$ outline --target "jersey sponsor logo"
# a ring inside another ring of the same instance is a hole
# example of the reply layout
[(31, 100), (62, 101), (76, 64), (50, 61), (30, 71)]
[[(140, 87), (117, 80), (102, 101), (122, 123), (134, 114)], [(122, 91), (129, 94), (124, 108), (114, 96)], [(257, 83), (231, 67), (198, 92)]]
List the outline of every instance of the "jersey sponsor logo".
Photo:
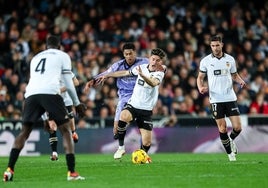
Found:
[(214, 70), (214, 75), (221, 75), (221, 70)]
[(139, 85), (143, 86), (145, 82), (144, 80), (139, 79), (138, 82)]
[(214, 70), (214, 75), (216, 76), (223, 75), (221, 76), (226, 75), (228, 74), (228, 69), (222, 69), (218, 70)]

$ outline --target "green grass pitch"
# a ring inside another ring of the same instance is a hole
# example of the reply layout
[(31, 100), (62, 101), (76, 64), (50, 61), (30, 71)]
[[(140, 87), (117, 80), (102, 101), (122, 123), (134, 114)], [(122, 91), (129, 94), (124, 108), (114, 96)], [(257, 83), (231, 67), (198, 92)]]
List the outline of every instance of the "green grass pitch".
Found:
[[(126, 154), (121, 161), (113, 159), (113, 154), (76, 154), (76, 170), (87, 179), (83, 181), (75, 181), (69, 182), (65, 179), (67, 174), (66, 169), (65, 155), (60, 154), (60, 160), (55, 162), (49, 161), (49, 155), (44, 155), (37, 157), (20, 157), (16, 165), (14, 178), (12, 182), (0, 182), (0, 187), (17, 188), (67, 188), (71, 187), (78, 188), (134, 188), (178, 188), (182, 187), (201, 188), (213, 188), (217, 187), (230, 188), (250, 188), (254, 187), (261, 188), (268, 187), (268, 153), (242, 153), (237, 155), (237, 161), (229, 163), (227, 155), (222, 153), (212, 154), (169, 153), (169, 154), (160, 153), (150, 155), (154, 163), (148, 164), (136, 165), (131, 163), (130, 154)], [(5, 170), (8, 159), (7, 157), (1, 157), (0, 160), (1, 173)]]

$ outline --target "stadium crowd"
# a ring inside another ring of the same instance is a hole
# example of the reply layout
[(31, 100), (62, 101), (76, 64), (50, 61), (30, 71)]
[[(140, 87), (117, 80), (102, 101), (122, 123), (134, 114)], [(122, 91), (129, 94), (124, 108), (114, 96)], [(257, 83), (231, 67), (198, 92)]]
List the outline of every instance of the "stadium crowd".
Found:
[(79, 80), (80, 84), (77, 89), (81, 102), (87, 104), (87, 118), (98, 117), (103, 118), (114, 115), (117, 102), (117, 90), (114, 79), (110, 78), (102, 87), (91, 88), (88, 93), (83, 92), (84, 85), (87, 81), (107, 68), (114, 62), (122, 58), (121, 49), (124, 42), (134, 42), (138, 52), (138, 56), (148, 56), (150, 49), (157, 47), (164, 49), (168, 56), (167, 70), (164, 81), (160, 88), (159, 100), (154, 110), (154, 115), (172, 116), (176, 115), (209, 116), (210, 112), (208, 95), (200, 95), (197, 89), (196, 82), (200, 59), (205, 55), (210, 53), (209, 39), (211, 35), (218, 34), (223, 35), (224, 50), (235, 57), (237, 61), (239, 74), (247, 83), (247, 87), (242, 89), (238, 84), (234, 86), (238, 97), (238, 102), (241, 114), (268, 114), (268, 3), (264, 1), (237, 1), (233, 0), (225, 1), (178, 1), (174, 0), (156, 1), (126, 0), (121, 1), (103, 0), (42, 0), (38, 1), (30, 0), (10, 1), (0, 1), (0, 87), (0, 119), (20, 119), (24, 97), (25, 87), (29, 78), (29, 62), (34, 55), (45, 48), (45, 39), (50, 34), (61, 36), (62, 44), (62, 49), (70, 55), (73, 65), (73, 71)]

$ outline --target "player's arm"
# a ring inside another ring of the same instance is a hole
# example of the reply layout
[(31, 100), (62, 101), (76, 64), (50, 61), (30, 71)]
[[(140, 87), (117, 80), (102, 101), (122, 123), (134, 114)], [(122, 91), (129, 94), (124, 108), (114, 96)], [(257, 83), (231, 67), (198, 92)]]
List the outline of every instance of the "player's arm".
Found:
[(154, 87), (160, 84), (161, 83), (160, 78), (162, 81), (160, 73), (161, 74), (163, 74), (161, 69), (161, 71), (159, 71), (159, 75), (158, 75), (155, 77), (151, 77), (151, 76), (149, 77), (143, 74), (142, 70), (140, 66), (138, 66), (137, 69), (139, 75), (143, 78), (146, 83), (152, 87)]
[(101, 83), (100, 81), (102, 77), (103, 76), (107, 74), (113, 70), (111, 66), (110, 68), (103, 72), (95, 76), (86, 83), (84, 88), (84, 92), (88, 92), (90, 87), (99, 85)]
[(119, 71), (111, 72), (98, 78), (97, 81), (98, 82), (103, 83), (107, 78), (111, 77), (115, 78), (128, 76), (132, 76), (132, 75), (131, 71), (127, 70), (121, 70)]
[[(79, 85), (79, 81), (73, 73), (72, 72), (73, 76), (72, 78), (74, 86), (78, 86)], [(64, 85), (64, 87), (60, 88), (60, 92), (62, 93), (67, 91), (67, 89)]]
[(204, 94), (208, 92), (208, 88), (209, 87), (205, 86), (204, 81), (206, 74), (206, 73), (199, 71), (197, 79), (197, 85), (198, 89), (201, 94)]
[(80, 103), (79, 99), (77, 95), (75, 87), (73, 82), (72, 75), (71, 73), (65, 72), (66, 73), (62, 73), (62, 76), (64, 83), (65, 86), (67, 91), (71, 98), (75, 106), (79, 105)]
[(80, 84), (79, 81), (75, 75), (72, 79), (73, 81), (74, 86), (78, 86)]
[(232, 75), (232, 79), (236, 82), (240, 84), (241, 88), (245, 87), (246, 85), (246, 83), (244, 81), (237, 72), (230, 74)]
[(61, 73), (63, 74), (62, 77), (63, 80), (68, 93), (70, 96), (73, 102), (77, 113), (79, 117), (83, 117), (85, 116), (86, 106), (82, 103), (80, 103), (80, 101), (77, 95), (76, 91), (72, 78), (72, 74), (69, 72), (64, 72), (66, 73)]

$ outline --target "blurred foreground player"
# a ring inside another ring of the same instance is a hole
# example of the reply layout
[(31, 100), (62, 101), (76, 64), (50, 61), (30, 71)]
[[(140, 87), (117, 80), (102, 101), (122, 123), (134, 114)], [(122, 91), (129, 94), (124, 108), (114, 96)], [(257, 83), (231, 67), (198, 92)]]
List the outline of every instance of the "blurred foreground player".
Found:
[(75, 88), (72, 81), (71, 66), (71, 60), (67, 53), (60, 50), (60, 39), (56, 36), (48, 36), (46, 43), (46, 47), (47, 49), (34, 56), (30, 63), (30, 79), (26, 88), (24, 109), (23, 114), (23, 124), (22, 129), (18, 136), (16, 137), (9, 156), (8, 166), (3, 175), (3, 181), (12, 181), (14, 175), (15, 165), (19, 157), (20, 152), (23, 148), (25, 143), (29, 136), (35, 124), (44, 112), (49, 113), (51, 119), (56, 122), (63, 138), (63, 145), (66, 154), (67, 174), (67, 180), (84, 180), (85, 178), (79, 175), (75, 170), (75, 163), (74, 144), (71, 133), (71, 124), (63, 99), (60, 95), (60, 84), (61, 76), (65, 83), (68, 92), (74, 102), (77, 114), (81, 117), (83, 117), (85, 113), (85, 107), (78, 99)]

